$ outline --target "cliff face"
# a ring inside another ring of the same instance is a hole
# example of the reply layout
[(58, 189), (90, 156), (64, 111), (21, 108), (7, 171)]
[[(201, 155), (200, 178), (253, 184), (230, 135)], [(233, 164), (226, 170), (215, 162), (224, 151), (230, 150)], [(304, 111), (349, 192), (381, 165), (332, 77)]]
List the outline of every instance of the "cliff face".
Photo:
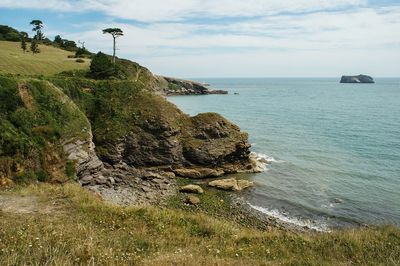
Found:
[[(124, 163), (135, 168), (158, 167), (173, 169), (183, 167), (200, 167), (221, 168), (228, 172), (249, 168), (249, 145), (246, 133), (241, 132), (239, 128), (217, 114), (209, 113), (191, 117), (183, 113), (175, 106), (162, 97), (148, 91), (145, 87), (138, 83), (126, 81), (98, 82), (86, 85), (84, 80), (80, 85), (76, 80), (52, 80), (67, 92), (77, 103), (81, 102), (81, 108), (86, 110), (92, 125), (97, 154), (105, 162), (110, 165), (114, 165)], [(83, 87), (92, 87), (88, 96)], [(81, 99), (86, 98), (90, 99), (82, 103)], [(67, 91), (70, 87), (74, 87), (74, 91)]]
[(101, 185), (113, 186), (119, 182), (132, 186), (141, 186), (144, 180), (152, 180), (143, 190), (157, 190), (172, 182), (169, 178), (175, 175), (202, 177), (218, 176), (239, 171), (251, 171), (254, 166), (249, 158), (249, 145), (246, 133), (241, 132), (239, 128), (217, 114), (209, 113), (191, 117), (181, 112), (178, 108), (156, 93), (153, 85), (158, 84), (147, 72), (137, 74), (137, 80), (113, 81), (97, 81), (88, 79), (62, 76), (50, 77), (44, 80), (26, 79), (15, 77), (1, 77), (0, 84), (1, 103), (0, 178), (4, 184), (11, 180), (34, 180), (63, 182), (69, 179), (77, 178), (81, 184), (90, 186)]
[(360, 75), (356, 76), (342, 76), (340, 83), (375, 83), (372, 77), (365, 75)]

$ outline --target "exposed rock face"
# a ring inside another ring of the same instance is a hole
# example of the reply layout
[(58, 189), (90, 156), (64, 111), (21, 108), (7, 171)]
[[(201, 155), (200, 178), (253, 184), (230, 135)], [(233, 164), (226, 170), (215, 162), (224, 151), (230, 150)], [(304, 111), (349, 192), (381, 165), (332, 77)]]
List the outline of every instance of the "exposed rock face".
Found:
[(234, 178), (230, 178), (228, 179), (224, 179), (216, 180), (209, 182), (209, 186), (224, 190), (235, 191), (240, 191), (246, 188), (248, 188), (254, 186), (254, 182), (245, 180), (237, 180)]
[[(100, 159), (111, 165), (125, 163), (130, 166), (141, 168), (155, 167), (162, 168), (169, 167), (176, 175), (193, 178), (219, 177), (226, 173), (234, 173), (240, 171), (254, 169), (250, 159), (248, 135), (218, 114), (212, 113), (200, 114), (194, 117), (190, 117), (179, 111), (176, 107), (159, 96), (145, 96), (149, 98), (159, 97), (148, 103), (153, 111), (160, 109), (160, 114), (156, 116), (152, 113), (142, 116), (128, 124), (129, 130), (125, 136), (116, 139), (95, 143), (101, 151)], [(140, 97), (135, 102), (144, 101)], [(143, 109), (137, 111), (144, 113)]]
[(64, 141), (63, 147), (64, 151), (67, 155), (69, 160), (75, 161), (76, 165), (76, 173), (79, 181), (82, 185), (86, 185), (91, 183), (96, 182), (96, 179), (101, 180), (105, 179), (102, 174), (104, 167), (103, 162), (99, 160), (95, 152), (95, 146), (92, 140), (92, 135), (90, 130), (88, 137), (85, 141), (81, 140), (76, 140), (72, 142)]
[(375, 83), (372, 77), (365, 75), (360, 75), (356, 76), (342, 76), (340, 83)]
[(106, 167), (103, 174), (108, 178), (104, 178), (104, 182), (100, 182), (101, 178), (96, 178), (91, 181), (96, 181), (85, 185), (85, 187), (97, 193), (104, 199), (120, 205), (144, 205), (161, 203), (164, 199), (172, 195), (176, 192), (176, 181), (173, 173), (157, 169), (152, 169), (140, 170), (125, 164), (119, 164), (111, 167)]
[(196, 95), (219, 94), (228, 94), (228, 92), (223, 90), (211, 90), (207, 88), (205, 84), (200, 84), (202, 83), (187, 80), (179, 79), (168, 77), (156, 76), (159, 82), (159, 86), (164, 94), (168, 96), (169, 95)]

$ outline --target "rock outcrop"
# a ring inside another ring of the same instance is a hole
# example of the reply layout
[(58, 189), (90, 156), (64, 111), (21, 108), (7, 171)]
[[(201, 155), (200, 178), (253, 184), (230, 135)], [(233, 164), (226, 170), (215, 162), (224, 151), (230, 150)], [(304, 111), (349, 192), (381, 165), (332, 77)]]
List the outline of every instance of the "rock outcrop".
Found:
[(342, 76), (340, 83), (367, 83), (372, 84), (370, 83), (375, 83), (374, 79), (370, 76), (364, 75), (359, 75), (355, 76)]
[(240, 191), (247, 188), (254, 186), (254, 182), (246, 180), (238, 180), (234, 178), (230, 178), (228, 179), (222, 179), (211, 181), (208, 185), (222, 190), (235, 191)]
[[(0, 143), (0, 184), (21, 177), (53, 182), (65, 182), (74, 178), (82, 185), (98, 193), (103, 197), (119, 204), (155, 202), (176, 191), (175, 175), (188, 178), (214, 178), (233, 173), (258, 171), (257, 165), (250, 155), (248, 136), (235, 125), (216, 113), (206, 113), (191, 117), (185, 114), (159, 94), (159, 81), (146, 69), (135, 64), (124, 61), (131, 73), (126, 80), (97, 80), (85, 79), (73, 76), (54, 76), (41, 79), (0, 78), (0, 89), (3, 94), (1, 110), (4, 115), (0, 118), (1, 135), (6, 141)], [(225, 93), (209, 90), (199, 83), (162, 77), (167, 86), (185, 88), (181, 93), (198, 94)], [(201, 193), (200, 189), (196, 189), (197, 193)]]
[(176, 95), (196, 95), (219, 94), (228, 94), (228, 92), (224, 90), (217, 90), (207, 89), (206, 85), (198, 82), (180, 79), (160, 76), (156, 76), (158, 83), (159, 88), (162, 93), (167, 96)]

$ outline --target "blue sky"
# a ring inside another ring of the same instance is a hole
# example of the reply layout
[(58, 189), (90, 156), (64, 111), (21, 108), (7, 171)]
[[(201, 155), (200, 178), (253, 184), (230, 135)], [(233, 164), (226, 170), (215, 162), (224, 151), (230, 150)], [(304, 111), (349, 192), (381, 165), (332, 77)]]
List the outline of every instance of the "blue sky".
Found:
[(400, 76), (400, 0), (246, 0), (99, 0), (49, 0), (45, 1), (33, 0), (0, 0), (0, 24), (6, 24), (21, 30), (30, 31), (29, 23), (31, 19), (41, 19), (45, 24), (45, 34), (52, 39), (57, 33), (66, 38), (85, 41), (87, 47), (91, 50), (111, 53), (111, 37), (102, 34), (101, 29), (109, 26), (122, 28), (126, 34), (118, 40), (118, 55), (136, 61), (149, 68), (155, 73), (172, 76), (187, 77), (335, 77), (345, 74), (356, 74), (363, 73), (375, 76)]

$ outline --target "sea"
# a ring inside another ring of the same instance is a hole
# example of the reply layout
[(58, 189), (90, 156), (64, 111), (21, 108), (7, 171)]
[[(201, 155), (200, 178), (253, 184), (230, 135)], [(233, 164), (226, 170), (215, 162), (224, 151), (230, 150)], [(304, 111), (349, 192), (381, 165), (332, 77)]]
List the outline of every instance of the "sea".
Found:
[(229, 95), (179, 96), (168, 97), (168, 99), (189, 115), (207, 112), (217, 112), (239, 126), (244, 131), (249, 133), (249, 139), (252, 146), (251, 151), (266, 162), (266, 172), (255, 174), (247, 174), (239, 177), (255, 181), (255, 187), (240, 194), (252, 209), (287, 223), (322, 231), (364, 225), (400, 225), (400, 78), (377, 78), (375, 84), (340, 84), (337, 78), (203, 78), (196, 81), (210, 84), (211, 88), (228, 90)]

